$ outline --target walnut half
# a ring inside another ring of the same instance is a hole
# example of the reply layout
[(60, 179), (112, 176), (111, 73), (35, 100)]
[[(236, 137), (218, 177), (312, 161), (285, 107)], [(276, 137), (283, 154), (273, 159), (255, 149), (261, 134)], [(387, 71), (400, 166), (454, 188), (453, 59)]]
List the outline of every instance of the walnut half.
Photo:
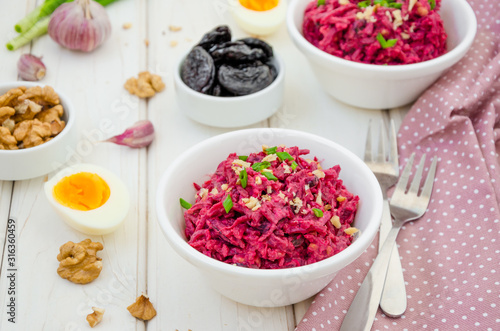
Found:
[(26, 148), (37, 146), (42, 144), (50, 140), (52, 131), (50, 124), (41, 122), (37, 119), (32, 120), (26, 120), (18, 123), (15, 126), (12, 134), (18, 142), (21, 142), (19, 147)]
[(14, 150), (18, 149), (17, 142), (17, 140), (11, 134), (10, 130), (6, 127), (0, 126), (0, 150)]
[(102, 259), (96, 256), (97, 251), (103, 250), (103, 245), (97, 242), (93, 242), (89, 239), (86, 239), (79, 243), (74, 243), (70, 241), (60, 247), (60, 254), (58, 254), (57, 258), (60, 263), (57, 271), (60, 276), (61, 277), (77, 284), (86, 284), (92, 281), (98, 277), (102, 269)]
[(142, 295), (136, 299), (136, 302), (129, 306), (127, 308), (131, 314), (133, 316), (139, 319), (144, 320), (149, 320), (156, 316), (156, 311), (153, 306), (148, 297), (144, 295)]
[(124, 86), (130, 93), (136, 95), (141, 98), (148, 98), (154, 96), (157, 92), (161, 92), (165, 87), (165, 85), (162, 80), (160, 76), (151, 73), (147, 71), (139, 73), (138, 78), (132, 77), (127, 80)]

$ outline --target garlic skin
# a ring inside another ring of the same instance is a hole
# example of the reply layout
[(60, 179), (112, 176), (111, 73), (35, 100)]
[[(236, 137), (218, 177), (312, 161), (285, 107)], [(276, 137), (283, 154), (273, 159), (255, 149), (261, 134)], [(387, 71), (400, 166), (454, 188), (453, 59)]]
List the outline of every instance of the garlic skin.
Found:
[(18, 74), (23, 80), (28, 81), (38, 81), (44, 77), (46, 73), (46, 68), (44, 64), (41, 60), (41, 58), (35, 56), (30, 54), (22, 54), (17, 63)]
[(111, 26), (109, 18), (106, 11), (102, 5), (92, 0), (75, 0), (75, 1), (61, 4), (52, 14), (48, 27), (48, 33), (53, 40), (62, 46), (74, 50), (79, 50), (85, 52), (89, 52), (93, 50), (103, 43), (108, 38), (111, 33)]
[(130, 127), (125, 130), (122, 134), (110, 138), (104, 141), (107, 142), (111, 142), (116, 144), (121, 145), (127, 146), (133, 148), (139, 148), (146, 147), (150, 145), (154, 139), (154, 128), (152, 123), (148, 120), (142, 120), (135, 123)]

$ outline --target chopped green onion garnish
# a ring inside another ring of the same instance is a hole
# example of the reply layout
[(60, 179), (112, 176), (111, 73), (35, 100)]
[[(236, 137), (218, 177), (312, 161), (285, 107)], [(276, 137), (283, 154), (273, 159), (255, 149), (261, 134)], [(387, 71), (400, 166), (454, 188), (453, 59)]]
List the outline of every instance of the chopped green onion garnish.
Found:
[(392, 47), (396, 44), (397, 40), (398, 39), (390, 39), (386, 41), (382, 34), (380, 33), (378, 33), (378, 35), (376, 37), (380, 44), (383, 49)]
[(318, 0), (317, 2), (317, 6), (324, 5), (325, 5), (325, 1), (327, 0)]
[(387, 0), (374, 0), (374, 5), (378, 4), (382, 6), (387, 7), (388, 4)]
[(389, 48), (394, 46), (397, 42), (397, 39), (391, 39), (387, 40), (387, 43), (385, 48)]
[(227, 214), (232, 209), (233, 205), (232, 199), (230, 194), (228, 194), (228, 195), (224, 201), (223, 204), (223, 206)]
[(288, 160), (294, 161), (294, 158), (287, 152), (278, 152), (276, 153), (277, 155), (281, 161)]
[(247, 180), (248, 176), (246, 170), (247, 169), (244, 169), (240, 171), (239, 176), (240, 181), (242, 188), (246, 188), (247, 184)]
[(265, 153), (268, 154), (275, 154), (277, 151), (277, 146), (273, 146), (275, 147), (272, 147), (265, 149)]
[(248, 158), (248, 156), (247, 156), (241, 155), (243, 156), (238, 156), (239, 159), (243, 161), (246, 161)]
[(312, 210), (316, 217), (321, 217), (323, 216), (323, 212), (322, 210), (317, 208), (313, 208)]
[(294, 170), (297, 168), (298, 164), (297, 165), (296, 161), (293, 161), (291, 165), (291, 169)]
[(180, 199), (180, 204), (183, 208), (188, 209), (190, 209), (192, 206), (192, 204), (191, 204), (185, 200), (181, 198)]
[(263, 174), (267, 179), (275, 181), (279, 180), (274, 176), (274, 174), (273, 173), (265, 171), (266, 172), (262, 172), (262, 176)]
[(435, 10), (434, 9), (436, 5), (436, 1), (434, 0), (428, 0), (428, 1), (430, 5), (431, 10)]
[(371, 2), (369, 1), (362, 1), (358, 3), (358, 7), (361, 8), (365, 8), (369, 6), (370, 6)]
[(252, 165), (252, 169), (257, 172), (261, 172), (264, 169), (268, 168), (270, 165), (270, 163), (266, 161), (262, 162), (257, 162), (253, 164)]
[(402, 8), (402, 3), (390, 3), (389, 6), (389, 8), (393, 8), (400, 9)]

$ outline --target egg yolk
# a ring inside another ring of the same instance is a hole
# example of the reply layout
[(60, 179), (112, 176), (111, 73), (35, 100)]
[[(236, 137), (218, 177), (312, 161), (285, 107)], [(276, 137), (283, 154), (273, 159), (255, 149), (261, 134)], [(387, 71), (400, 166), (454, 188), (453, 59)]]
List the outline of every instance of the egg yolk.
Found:
[(279, 1), (280, 0), (239, 0), (240, 4), (246, 8), (249, 9), (257, 11), (264, 11), (269, 10), (277, 6)]
[(96, 174), (87, 172), (81, 172), (63, 178), (54, 186), (53, 193), (54, 197), (59, 203), (72, 209), (81, 210), (85, 211), (95, 209), (103, 205), (108, 199), (110, 195), (110, 189), (108, 185), (101, 177)]

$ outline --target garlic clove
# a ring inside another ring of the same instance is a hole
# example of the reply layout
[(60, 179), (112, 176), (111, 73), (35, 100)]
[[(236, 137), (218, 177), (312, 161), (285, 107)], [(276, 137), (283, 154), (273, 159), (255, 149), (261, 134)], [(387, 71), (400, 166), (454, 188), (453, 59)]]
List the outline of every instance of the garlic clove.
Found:
[(44, 77), (46, 73), (46, 68), (44, 64), (41, 60), (41, 58), (35, 56), (30, 54), (22, 54), (17, 63), (17, 67), (19, 76), (24, 80), (29, 81), (38, 81)]
[(104, 141), (107, 142), (111, 142), (116, 144), (121, 145), (127, 146), (133, 148), (137, 148), (146, 147), (150, 145), (154, 139), (154, 128), (152, 123), (148, 120), (142, 120), (137, 122), (132, 126), (126, 129), (122, 134), (110, 138)]

